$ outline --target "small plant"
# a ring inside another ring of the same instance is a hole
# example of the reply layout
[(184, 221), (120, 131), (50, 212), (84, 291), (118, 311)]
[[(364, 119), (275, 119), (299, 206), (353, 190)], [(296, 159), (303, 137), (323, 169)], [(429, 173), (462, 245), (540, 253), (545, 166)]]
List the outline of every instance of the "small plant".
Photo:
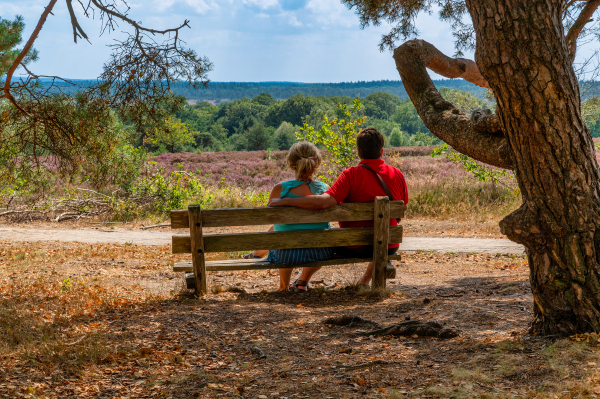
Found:
[(297, 139), (309, 141), (328, 150), (324, 156), (327, 166), (327, 170), (319, 173), (322, 180), (328, 184), (332, 184), (342, 171), (351, 166), (354, 161), (356, 154), (356, 138), (358, 127), (365, 122), (366, 117), (358, 117), (357, 115), (361, 108), (361, 100), (357, 97), (353, 102), (352, 107), (348, 108), (348, 105), (339, 103), (336, 105), (347, 118), (343, 119), (334, 118), (330, 121), (326, 114), (324, 117), (324, 123), (318, 131), (306, 122), (303, 125), (302, 132), (296, 132)]
[(60, 291), (61, 293), (69, 291), (72, 287), (72, 284), (70, 278), (67, 278), (63, 280), (60, 286)]

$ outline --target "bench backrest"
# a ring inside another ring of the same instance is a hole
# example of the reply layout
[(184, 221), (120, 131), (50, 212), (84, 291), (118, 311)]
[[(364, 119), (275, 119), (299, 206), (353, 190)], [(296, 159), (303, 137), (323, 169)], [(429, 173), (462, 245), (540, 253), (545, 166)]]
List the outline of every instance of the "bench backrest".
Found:
[[(345, 228), (347, 229), (307, 230), (251, 233), (217, 234), (203, 234), (203, 253), (243, 251), (258, 249), (284, 249), (314, 247), (325, 247), (359, 245), (373, 245), (373, 228)], [(371, 220), (375, 219), (375, 203), (351, 203), (349, 204), (340, 204), (322, 211), (312, 211), (289, 207), (273, 207), (200, 210), (196, 224), (201, 224), (196, 228), (283, 224)], [(190, 212), (186, 210), (171, 211), (171, 229), (190, 228)], [(190, 235), (174, 235), (173, 240), (173, 253), (192, 253)], [(389, 219), (402, 218), (404, 214), (404, 201), (386, 201), (389, 205)], [(389, 242), (401, 242), (402, 226), (389, 226)]]
[[(374, 202), (368, 203), (354, 203), (340, 204), (321, 211), (314, 211), (291, 207), (273, 207), (239, 208), (205, 209), (201, 211), (202, 227), (222, 227), (279, 224), (308, 223), (315, 223), (324, 222), (372, 220), (374, 216)], [(189, 228), (189, 214), (187, 210), (171, 210), (171, 229)], [(402, 218), (404, 214), (404, 201), (389, 201), (390, 213), (390, 218)]]

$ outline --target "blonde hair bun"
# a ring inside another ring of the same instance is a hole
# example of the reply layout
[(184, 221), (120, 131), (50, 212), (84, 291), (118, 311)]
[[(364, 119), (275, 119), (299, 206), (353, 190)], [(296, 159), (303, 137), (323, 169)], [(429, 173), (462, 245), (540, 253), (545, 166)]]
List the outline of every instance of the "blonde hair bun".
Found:
[(312, 180), (312, 177), (320, 165), (322, 160), (319, 151), (315, 145), (306, 141), (299, 141), (292, 145), (292, 146), (288, 152), (287, 161), (289, 168), (295, 172), (296, 180), (306, 181), (308, 180)]

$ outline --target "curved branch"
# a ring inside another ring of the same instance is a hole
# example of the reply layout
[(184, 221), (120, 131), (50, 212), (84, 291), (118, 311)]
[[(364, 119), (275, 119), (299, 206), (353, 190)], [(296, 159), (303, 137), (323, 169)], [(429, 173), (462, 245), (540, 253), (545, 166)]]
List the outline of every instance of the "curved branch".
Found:
[(497, 119), (489, 113), (484, 115), (477, 115), (477, 110), (472, 119), (443, 98), (436, 89), (426, 70), (428, 68), (443, 76), (451, 78), (460, 77), (481, 87), (489, 87), (486, 81), (482, 76), (475, 62), (463, 59), (453, 59), (446, 56), (429, 43), (422, 40), (411, 40), (398, 47), (394, 52), (394, 58), (403, 83), (408, 94), (422, 120), (432, 133), (458, 151), (477, 160), (500, 168), (513, 169), (514, 165), (510, 153), (509, 147)]
[[(396, 50), (397, 51), (406, 46), (411, 47), (423, 64), (434, 72), (450, 79), (461, 78), (478, 86), (486, 88), (490, 88), (488, 83), (481, 74), (475, 62), (471, 60), (462, 58), (454, 58), (448, 57), (431, 44), (423, 40), (412, 40), (405, 43)], [(394, 56), (398, 67), (398, 59), (395, 52)]]
[(580, 13), (576, 20), (570, 29), (565, 38), (567, 45), (571, 58), (571, 62), (574, 62), (577, 47), (576, 43), (579, 35), (583, 29), (586, 24), (592, 21), (591, 17), (600, 5), (600, 0), (590, 0), (584, 7)]
[(33, 45), (46, 20), (47, 17), (51, 12), (58, 0), (51, 0), (40, 18), (36, 27), (25, 45), (11, 66), (6, 75), (3, 95), (1, 97), (7, 98), (12, 104), (25, 114), (28, 113), (20, 107), (10, 91), (11, 87), (12, 77), (14, 73)]

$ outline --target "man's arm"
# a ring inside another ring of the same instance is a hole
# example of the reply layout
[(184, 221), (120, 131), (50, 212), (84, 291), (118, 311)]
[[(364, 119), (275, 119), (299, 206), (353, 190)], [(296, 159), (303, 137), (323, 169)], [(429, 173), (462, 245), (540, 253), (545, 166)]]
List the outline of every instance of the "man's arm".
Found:
[(332, 196), (327, 193), (319, 195), (312, 195), (300, 197), (287, 198), (271, 198), (269, 201), (268, 206), (291, 206), (311, 210), (321, 210), (329, 208), (337, 204), (337, 200)]

